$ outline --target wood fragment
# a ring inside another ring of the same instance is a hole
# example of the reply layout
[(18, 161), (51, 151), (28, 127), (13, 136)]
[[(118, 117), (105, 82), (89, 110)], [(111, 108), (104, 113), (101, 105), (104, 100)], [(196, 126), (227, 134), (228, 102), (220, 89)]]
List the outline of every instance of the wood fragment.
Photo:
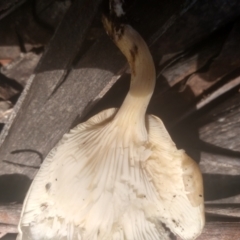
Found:
[(171, 123), (171, 127), (172, 127), (178, 124), (195, 113), (199, 110), (206, 106), (224, 94), (231, 90), (240, 85), (240, 77), (237, 77), (237, 78), (225, 84), (213, 92), (203, 99), (202, 99), (195, 105), (191, 107), (181, 116), (176, 120)]
[[(5, 126), (0, 137), (0, 144), (4, 142), (0, 148), (1, 161), (4, 160), (13, 161), (13, 163), (20, 163), (38, 166), (46, 155), (59, 140), (64, 133), (67, 132), (79, 114), (79, 104), (83, 103), (80, 108), (82, 112), (96, 94), (104, 88), (104, 84), (101, 79), (108, 82), (113, 74), (111, 69), (104, 70), (103, 61), (104, 57), (96, 52), (87, 59), (85, 58), (71, 73), (71, 81), (66, 81), (70, 67), (75, 59), (87, 31), (94, 17), (99, 4), (102, 0), (82, 0), (80, 1), (74, 1), (65, 16), (49, 46), (45, 53), (41, 59), (35, 72), (30, 78), (8, 122)], [(6, 164), (2, 164), (0, 168), (0, 174), (12, 173), (10, 165), (5, 169)], [(32, 178), (35, 172), (21, 168), (17, 173), (26, 174)], [(79, 95), (83, 98), (77, 102), (78, 107), (73, 104)], [(97, 62), (101, 64), (92, 63), (97, 54), (99, 57)], [(71, 95), (69, 101), (66, 99), (60, 104), (66, 95)], [(21, 150), (22, 154), (14, 154), (15, 150)], [(62, 88), (65, 83), (70, 90)], [(90, 73), (95, 82), (88, 77)], [(89, 98), (84, 98), (87, 92)], [(77, 87), (74, 82), (81, 85)], [(87, 86), (91, 91), (86, 91)], [(81, 76), (81, 82), (77, 79)], [(75, 90), (76, 96), (72, 94)], [(38, 153), (33, 154), (32, 150)], [(109, 44), (109, 40), (104, 44)], [(88, 93), (92, 92), (92, 96)], [(80, 91), (83, 91), (82, 96)], [(38, 127), (41, 126), (41, 131)]]
[(15, 233), (19, 232), (17, 230), (17, 226), (13, 225), (5, 224), (1, 224), (0, 222), (0, 238), (4, 237), (6, 234), (11, 233)]
[(21, 212), (22, 204), (9, 204), (7, 205), (0, 205), (0, 238), (7, 234), (8, 233), (17, 233), (17, 227)]
[[(198, 120), (199, 132), (199, 138), (203, 141), (207, 143), (223, 149), (228, 149), (234, 153), (235, 151), (235, 156), (233, 155), (231, 156), (226, 152), (225, 156), (237, 157), (239, 162), (240, 153), (240, 140), (239, 136), (240, 132), (240, 124), (239, 120), (240, 114), (240, 95), (236, 88), (236, 92), (224, 100), (219, 104), (202, 116), (201, 120)], [(240, 84), (240, 76), (237, 80), (237, 84)], [(232, 162), (226, 162), (227, 164)], [(221, 89), (218, 90), (221, 92)]]
[(23, 86), (25, 86), (26, 83), (29, 78), (32, 74), (41, 56), (41, 54), (36, 54), (32, 52), (31, 52), (24, 54), (25, 53), (20, 54), (20, 56), (15, 59), (9, 64), (6, 66), (1, 68), (1, 73), (3, 74), (10, 79), (14, 79), (15, 81)]
[(2, 19), (11, 13), (19, 7), (25, 2), (27, 1), (25, 0), (18, 0), (16, 1), (2, 1), (0, 7), (0, 12), (1, 10), (0, 16), (0, 20)]
[(240, 233), (240, 223), (238, 222), (210, 222), (208, 223), (207, 223), (204, 229), (202, 234), (196, 239), (198, 240), (235, 240), (239, 239)]
[(17, 225), (20, 218), (21, 211), (22, 205), (23, 204), (9, 204), (7, 205), (0, 205), (0, 224), (11, 225)]
[(209, 215), (220, 216), (225, 217), (229, 217), (240, 218), (240, 204), (206, 204), (205, 207), (205, 213)]
[[(196, 240), (235, 240), (239, 239), (240, 233), (240, 223), (238, 222), (207, 222), (205, 226), (202, 233)], [(177, 239), (177, 240), (181, 240), (178, 236)]]
[[(199, 48), (195, 54), (191, 53), (186, 54), (186, 56), (183, 55), (182, 59), (177, 60), (176, 62), (162, 71), (162, 75), (167, 81), (169, 85), (170, 88), (192, 74), (200, 69), (204, 66), (205, 66), (207, 62), (217, 54), (220, 50), (221, 45), (221, 41), (212, 41), (214, 42), (203, 47)], [(204, 56), (200, 58), (199, 56)]]
[(227, 92), (236, 87), (240, 85), (240, 77), (237, 77), (237, 78), (227, 83), (221, 87), (219, 88), (214, 92), (204, 99), (199, 102), (196, 106), (197, 110), (201, 109), (202, 108), (211, 102)]
[[(239, 15), (239, 11), (240, 1), (233, 1), (229, 2), (227, 9), (225, 0), (216, 4), (214, 2), (206, 1), (203, 2), (193, 1), (191, 7), (185, 11), (184, 8), (180, 14), (176, 17), (169, 23), (170, 27), (168, 27), (166, 32), (161, 36), (159, 36), (157, 31), (155, 35), (160, 37), (163, 44), (159, 44), (159, 51), (164, 55), (166, 54), (179, 52), (190, 47), (199, 42), (211, 34), (215, 30), (220, 28), (228, 22), (233, 21)], [(190, 7), (185, 1), (186, 6)]]

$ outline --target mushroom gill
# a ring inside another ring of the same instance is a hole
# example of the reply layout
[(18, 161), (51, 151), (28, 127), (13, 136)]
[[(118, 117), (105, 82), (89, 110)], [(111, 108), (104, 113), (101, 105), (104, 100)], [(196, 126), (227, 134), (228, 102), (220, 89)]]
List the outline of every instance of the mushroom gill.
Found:
[(107, 32), (114, 42), (126, 57), (129, 63), (132, 72), (130, 89), (120, 109), (108, 109), (94, 116), (87, 121), (79, 125), (63, 136), (61, 140), (45, 159), (28, 192), (24, 204), (19, 225), (18, 240), (98, 240), (102, 239), (117, 240), (166, 240), (170, 239), (170, 231), (184, 239), (195, 239), (201, 232), (204, 225), (204, 214), (202, 176), (196, 163), (182, 150), (177, 149), (161, 120), (157, 117), (152, 115), (145, 115), (147, 107), (153, 92), (155, 84), (155, 70), (153, 61), (147, 45), (138, 33), (128, 25), (116, 24), (110, 18), (104, 17), (103, 22)]

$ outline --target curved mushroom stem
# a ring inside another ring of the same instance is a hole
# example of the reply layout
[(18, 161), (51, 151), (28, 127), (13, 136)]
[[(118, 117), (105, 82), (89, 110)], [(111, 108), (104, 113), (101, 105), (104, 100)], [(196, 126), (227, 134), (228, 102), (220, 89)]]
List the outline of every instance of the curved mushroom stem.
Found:
[(104, 15), (103, 19), (103, 23), (107, 32), (117, 46), (125, 56), (127, 59), (131, 69), (131, 80), (130, 89), (126, 97), (115, 118), (121, 121), (125, 121), (128, 125), (132, 123), (143, 130), (142, 132), (146, 137), (145, 120), (145, 116), (146, 110), (153, 92), (155, 85), (155, 80), (156, 76), (154, 64), (152, 57), (148, 48), (145, 42), (142, 38), (132, 27), (128, 25), (118, 24), (114, 23), (106, 17)]

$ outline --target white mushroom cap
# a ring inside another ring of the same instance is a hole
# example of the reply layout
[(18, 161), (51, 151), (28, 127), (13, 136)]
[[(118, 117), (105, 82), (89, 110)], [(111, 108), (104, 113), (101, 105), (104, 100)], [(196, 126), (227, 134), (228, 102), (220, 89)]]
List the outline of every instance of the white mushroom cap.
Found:
[(125, 240), (145, 240), (170, 239), (169, 230), (183, 239), (194, 239), (200, 234), (204, 225), (204, 213), (202, 179), (199, 169), (196, 163), (181, 150), (177, 149), (160, 119), (152, 115), (144, 116), (155, 85), (155, 70), (152, 58), (146, 44), (137, 32), (128, 25), (122, 25), (116, 26), (106, 18), (104, 18), (104, 25), (116, 44), (128, 59), (132, 72), (131, 84), (129, 92), (120, 109), (108, 109), (98, 114), (71, 130), (50, 153), (44, 161), (30, 188), (25, 200), (19, 227), (19, 240), (48, 240), (52, 239), (65, 240), (98, 240), (102, 239)]

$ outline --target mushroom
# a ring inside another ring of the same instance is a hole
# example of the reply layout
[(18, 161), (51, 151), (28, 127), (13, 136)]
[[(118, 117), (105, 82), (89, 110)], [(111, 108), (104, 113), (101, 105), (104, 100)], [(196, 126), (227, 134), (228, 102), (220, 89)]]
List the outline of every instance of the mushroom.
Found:
[(31, 186), (25, 199), (20, 221), (18, 240), (66, 240), (94, 240), (98, 239), (121, 240), (155, 240), (159, 239), (166, 240), (171, 238), (169, 231), (183, 239), (195, 239), (201, 232), (205, 223), (202, 176), (197, 164), (182, 150), (177, 149), (163, 123), (158, 117), (151, 115), (146, 115), (146, 110), (153, 92), (155, 84), (155, 69), (152, 57), (146, 44), (139, 34), (129, 25), (114, 23), (110, 17), (104, 17), (103, 22), (107, 32), (117, 46), (127, 58), (131, 69), (131, 82), (130, 89), (120, 109), (110, 109), (103, 111), (77, 126), (68, 133), (64, 135), (62, 139), (49, 154), (44, 161)]

